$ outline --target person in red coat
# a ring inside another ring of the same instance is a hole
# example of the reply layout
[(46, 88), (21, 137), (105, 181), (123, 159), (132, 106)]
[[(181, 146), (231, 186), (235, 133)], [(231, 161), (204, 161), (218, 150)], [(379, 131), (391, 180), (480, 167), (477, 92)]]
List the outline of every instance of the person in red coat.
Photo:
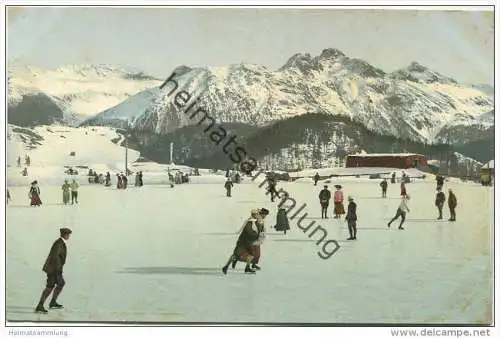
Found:
[(40, 189), (38, 186), (37, 181), (33, 181), (31, 184), (31, 185), (28, 196), (30, 199), (30, 206), (39, 206), (43, 203), (42, 202), (40, 198)]
[(67, 228), (60, 228), (60, 237), (53, 243), (48, 256), (42, 269), (46, 273), (47, 277), (46, 287), (42, 292), (38, 305), (36, 307), (35, 312), (44, 313), (49, 312), (43, 307), (46, 300), (53, 291), (52, 299), (49, 305), (49, 309), (59, 309), (64, 307), (62, 305), (57, 303), (57, 299), (65, 284), (65, 281), (63, 277), (63, 267), (66, 261), (67, 251), (66, 242), (69, 238), (72, 231)]
[(457, 206), (457, 199), (455, 195), (452, 190), (453, 189), (449, 189), (448, 205), (449, 207), (450, 213), (450, 217), (449, 221), (456, 221), (456, 216), (455, 209)]
[(334, 218), (339, 218), (342, 217), (340, 216), (345, 214), (344, 204), (344, 198), (342, 188), (340, 185), (335, 185), (336, 190), (334, 194), (334, 214), (335, 214)]

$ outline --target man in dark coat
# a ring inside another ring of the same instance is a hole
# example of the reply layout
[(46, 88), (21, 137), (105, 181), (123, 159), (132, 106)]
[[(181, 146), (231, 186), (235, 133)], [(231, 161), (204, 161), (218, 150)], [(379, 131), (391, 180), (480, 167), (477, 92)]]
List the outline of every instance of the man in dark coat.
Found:
[(228, 177), (226, 181), (224, 186), (226, 190), (226, 195), (227, 197), (231, 197), (231, 190), (233, 186), (233, 184), (230, 177)]
[(436, 185), (437, 183), (436, 190), (438, 191), (442, 189), (444, 184), (444, 177), (441, 175), (437, 175), (436, 178)]
[(331, 193), (328, 189), (328, 185), (327, 187), (325, 184), (324, 189), (321, 190), (319, 194), (319, 198), (321, 207), (322, 215), (322, 219), (326, 218), (327, 220), (327, 211), (331, 197)]
[(443, 193), (441, 189), (438, 189), (438, 193), (436, 194), (435, 205), (436, 205), (438, 209), (439, 215), (437, 219), (440, 220), (442, 220), (442, 211), (446, 198), (444, 192)]
[(457, 205), (457, 200), (455, 195), (452, 190), (453, 189), (449, 189), (448, 205), (450, 210), (450, 217), (449, 221), (456, 221), (456, 216), (455, 209)]
[(386, 179), (384, 178), (382, 182), (381, 181), (380, 186), (382, 189), (382, 197), (386, 198), (387, 188), (388, 184)]
[(239, 236), (234, 250), (226, 264), (222, 269), (223, 273), (226, 274), (230, 264), (233, 263), (233, 269), (237, 262), (240, 261), (246, 262), (245, 273), (255, 274), (255, 270), (250, 267), (254, 258), (253, 248), (254, 242), (258, 241), (263, 231), (263, 227), (257, 223), (260, 222), (270, 213), (267, 209), (263, 208), (258, 210), (258, 217), (254, 217), (255, 213), (252, 213), (252, 217), (248, 219), (246, 223), (245, 223)]
[(357, 229), (356, 225), (357, 217), (357, 206), (352, 197), (348, 196), (348, 201), (349, 201), (347, 214), (345, 219), (348, 223), (348, 227), (350, 236), (347, 240), (356, 240)]
[(396, 183), (396, 174), (394, 171), (391, 176), (391, 183)]
[(320, 176), (318, 172), (317, 172), (314, 177), (314, 184), (316, 187), (318, 180), (319, 182)]
[(67, 251), (66, 242), (69, 238), (72, 231), (67, 228), (60, 228), (60, 237), (53, 243), (48, 256), (42, 269), (47, 275), (46, 287), (43, 291), (35, 312), (45, 313), (49, 312), (43, 307), (46, 300), (53, 291), (52, 299), (49, 305), (49, 309), (56, 309), (63, 308), (63, 305), (57, 303), (57, 299), (65, 284), (65, 281), (63, 277), (63, 267), (66, 261)]

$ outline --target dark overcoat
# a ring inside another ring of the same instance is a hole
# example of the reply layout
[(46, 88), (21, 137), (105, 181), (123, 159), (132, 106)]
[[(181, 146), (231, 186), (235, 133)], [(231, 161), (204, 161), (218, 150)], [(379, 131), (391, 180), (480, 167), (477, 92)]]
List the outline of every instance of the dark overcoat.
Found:
[(51, 248), (42, 270), (48, 274), (52, 274), (59, 271), (62, 271), (66, 260), (67, 250), (66, 244), (62, 238), (58, 238), (53, 244)]

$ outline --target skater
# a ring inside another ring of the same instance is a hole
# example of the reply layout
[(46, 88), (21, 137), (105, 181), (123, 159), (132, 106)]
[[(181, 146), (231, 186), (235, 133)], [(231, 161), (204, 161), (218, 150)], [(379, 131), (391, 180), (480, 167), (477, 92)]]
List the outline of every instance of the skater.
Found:
[(262, 269), (258, 265), (261, 255), (261, 246), (265, 239), (265, 229), (264, 218), (269, 214), (268, 210), (263, 208), (258, 211), (257, 217), (257, 221), (256, 223), (259, 235), (257, 239), (252, 243), (252, 263), (251, 268), (258, 271)]
[(388, 185), (387, 180), (385, 177), (382, 182), (381, 181), (380, 186), (382, 190), (382, 197), (385, 198), (386, 198), (387, 188)]
[(335, 218), (340, 219), (341, 215), (345, 214), (344, 203), (343, 205), (344, 199), (341, 185), (335, 185), (336, 190), (334, 194), (334, 208)]
[(105, 178), (105, 186), (107, 187), (111, 186), (111, 179), (110, 174), (111, 173), (107, 172)]
[(457, 199), (452, 189), (449, 189), (448, 204), (450, 212), (450, 217), (449, 221), (456, 221), (456, 216), (455, 209), (457, 205)]
[(318, 172), (317, 171), (314, 177), (314, 184), (316, 187), (318, 180), (319, 182), (320, 176)]
[(442, 190), (444, 183), (444, 177), (442, 175), (438, 174), (436, 177), (436, 191)]
[(73, 178), (71, 185), (70, 183), (71, 193), (71, 203), (72, 205), (76, 203), (77, 205), (78, 203), (78, 190), (79, 186), (77, 182)]
[(328, 219), (327, 212), (329, 204), (329, 202), (331, 198), (331, 193), (328, 189), (328, 185), (325, 185), (323, 189), (320, 191), (319, 196), (322, 214), (322, 219)]
[(22, 172), (22, 176), (28, 176), (28, 171), (26, 167), (25, 167)]
[(7, 189), (6, 200), (7, 205), (10, 200), (11, 202), (11, 197), (9, 189)]
[(122, 179), (123, 189), (127, 189), (128, 181), (128, 180), (127, 176), (122, 174)]
[(276, 179), (272, 176), (269, 176), (268, 179), (268, 193), (272, 194), (271, 195), (271, 202), (274, 202), (274, 198), (277, 197), (279, 197), (276, 188), (277, 183)]
[(20, 167), (21, 167), (21, 158), (19, 155), (17, 161), (17, 166)]
[(348, 200), (349, 201), (347, 214), (345, 218), (345, 219), (348, 223), (348, 228), (350, 236), (347, 240), (356, 240), (357, 228), (356, 224), (357, 220), (357, 206), (352, 197), (350, 196), (349, 195)]
[(36, 180), (32, 182), (31, 185), (28, 196), (29, 196), (30, 200), (30, 206), (41, 206), (42, 204), (42, 202), (40, 198), (40, 189), (39, 189), (37, 181)]
[(49, 309), (59, 309), (64, 307), (62, 305), (57, 303), (57, 299), (61, 292), (65, 284), (65, 281), (63, 277), (63, 267), (66, 261), (67, 251), (66, 242), (69, 238), (72, 231), (67, 228), (60, 228), (60, 237), (53, 244), (51, 248), (42, 270), (46, 273), (47, 277), (46, 286), (42, 293), (38, 304), (34, 312), (43, 313), (49, 312), (43, 307), (46, 300), (53, 291), (51, 302), (49, 304)]
[(402, 180), (400, 186), (400, 195), (402, 196), (406, 196), (407, 194), (406, 188), (406, 184), (404, 180)]
[(388, 223), (388, 227), (390, 227), (393, 221), (394, 221), (401, 216), (401, 222), (398, 228), (398, 229), (403, 230), (404, 230), (403, 226), (402, 226), (405, 220), (407, 211), (409, 213), (410, 211), (408, 207), (407, 202), (410, 198), (410, 196), (408, 195), (403, 195), (401, 199), (401, 202), (393, 219)]
[[(256, 209), (252, 210), (250, 218), (246, 221), (238, 238), (235, 249), (226, 264), (222, 269), (223, 273), (227, 275), (227, 270), (230, 264), (234, 267), (238, 261), (246, 262), (245, 273), (255, 274), (255, 270), (251, 268), (252, 261), (254, 260), (253, 251), (252, 247), (255, 241), (259, 239), (260, 231), (258, 230), (263, 228), (263, 220), (269, 213), (268, 209), (263, 208), (261, 209)], [(257, 223), (261, 223), (260, 227)]]
[(286, 209), (282, 207), (280, 207), (277, 214), (276, 220), (276, 224), (274, 227), (276, 231), (283, 231), (285, 235), (287, 231), (290, 230), (289, 221), (287, 216)]
[(69, 204), (70, 198), (70, 194), (71, 186), (68, 182), (68, 180), (64, 180), (64, 184), (62, 185), (63, 197), (63, 201), (64, 205), (65, 205)]
[(134, 186), (137, 187), (139, 187), (140, 186), (139, 173), (136, 173), (135, 176), (135, 182)]
[(173, 188), (174, 186), (174, 176), (169, 172), (168, 174), (170, 187)]
[(121, 174), (117, 174), (117, 189), (122, 189), (123, 185), (122, 178)]
[(139, 173), (139, 186), (142, 187), (143, 185), (143, 174), (141, 170)]
[(437, 219), (438, 220), (442, 220), (442, 214), (444, 203), (446, 199), (444, 192), (443, 193), (441, 189), (438, 189), (438, 193), (436, 195), (435, 204), (438, 209), (439, 215)]
[(396, 174), (394, 171), (391, 176), (391, 182), (392, 184), (396, 183)]
[(228, 177), (224, 185), (224, 186), (226, 190), (226, 195), (227, 197), (231, 197), (231, 190), (233, 186), (233, 184), (230, 177)]
[(26, 155), (25, 158), (25, 162), (26, 166), (30, 166), (30, 159), (29, 155)]

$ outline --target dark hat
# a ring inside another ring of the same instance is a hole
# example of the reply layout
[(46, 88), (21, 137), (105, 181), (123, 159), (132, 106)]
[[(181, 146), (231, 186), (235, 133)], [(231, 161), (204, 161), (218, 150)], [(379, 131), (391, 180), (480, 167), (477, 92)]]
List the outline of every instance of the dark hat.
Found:
[(343, 187), (340, 185), (335, 185), (335, 188), (340, 189)]
[(326, 185), (324, 185), (324, 188), (328, 188), (328, 186)]
[(269, 210), (265, 208), (261, 208), (259, 211), (259, 214), (262, 215), (267, 215), (269, 214)]
[(36, 179), (35, 181), (31, 182), (32, 186), (34, 184), (37, 184), (38, 183)]
[(60, 228), (60, 234), (61, 236), (67, 234), (71, 234), (72, 232), (72, 230), (68, 228)]

